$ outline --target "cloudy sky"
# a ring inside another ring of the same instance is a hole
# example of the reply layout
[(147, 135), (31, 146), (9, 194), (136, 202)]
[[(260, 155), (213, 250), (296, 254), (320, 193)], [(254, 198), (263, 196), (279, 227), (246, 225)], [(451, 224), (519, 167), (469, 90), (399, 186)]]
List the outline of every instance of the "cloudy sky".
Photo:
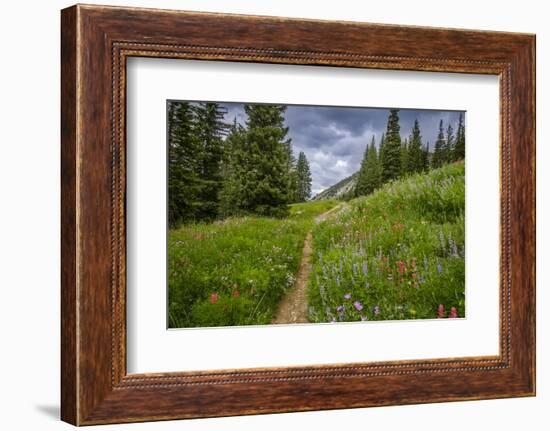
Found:
[[(360, 108), (288, 105), (285, 115), (295, 157), (301, 150), (305, 153), (310, 165), (312, 176), (312, 195), (316, 194), (357, 171), (361, 162), (366, 145), (370, 143), (374, 135), (377, 147), (381, 136), (386, 130), (389, 108)], [(449, 121), (456, 132), (460, 111), (444, 111), (401, 109), (399, 113), (402, 139), (409, 136), (415, 119), (419, 120), (423, 143), (430, 142), (431, 150), (438, 134), (439, 122), (442, 118), (446, 129)], [(247, 119), (243, 103), (222, 103), (227, 109), (225, 120), (231, 124), (236, 117), (238, 122), (244, 125)]]

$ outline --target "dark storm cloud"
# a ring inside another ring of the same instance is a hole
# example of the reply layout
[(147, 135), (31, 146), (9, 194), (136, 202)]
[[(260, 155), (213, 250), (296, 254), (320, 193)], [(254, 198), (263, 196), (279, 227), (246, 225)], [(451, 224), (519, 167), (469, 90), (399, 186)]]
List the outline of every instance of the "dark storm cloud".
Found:
[[(378, 147), (381, 135), (385, 132), (389, 109), (385, 108), (358, 108), (288, 105), (285, 115), (286, 124), (289, 128), (289, 136), (292, 140), (293, 151), (296, 156), (303, 150), (309, 162), (312, 174), (312, 192), (315, 194), (356, 172), (359, 168), (366, 145), (370, 143), (373, 136)], [(445, 111), (401, 109), (399, 112), (402, 140), (409, 136), (415, 119), (418, 119), (424, 146), (428, 141), (432, 150), (438, 133), (440, 119), (443, 120), (445, 131), (449, 122), (456, 132), (459, 115), (459, 111)], [(222, 103), (227, 110), (226, 121), (232, 123), (235, 118), (243, 125), (246, 121), (243, 103)]]

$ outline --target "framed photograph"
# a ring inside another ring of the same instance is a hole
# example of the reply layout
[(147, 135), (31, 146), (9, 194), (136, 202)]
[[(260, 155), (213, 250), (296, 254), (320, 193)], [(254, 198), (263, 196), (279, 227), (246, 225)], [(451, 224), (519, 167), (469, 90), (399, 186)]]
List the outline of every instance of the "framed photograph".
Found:
[(62, 113), (62, 350), (61, 419), (82, 425), (528, 396), (535, 395), (535, 35), (523, 34), (81, 5), (62, 10)]

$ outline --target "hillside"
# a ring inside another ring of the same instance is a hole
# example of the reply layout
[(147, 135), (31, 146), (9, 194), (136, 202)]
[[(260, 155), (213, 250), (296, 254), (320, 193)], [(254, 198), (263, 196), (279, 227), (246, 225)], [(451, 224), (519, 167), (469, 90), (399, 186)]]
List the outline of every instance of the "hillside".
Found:
[(312, 200), (340, 199), (344, 198), (346, 194), (352, 192), (356, 184), (359, 171), (349, 176), (314, 196)]
[(371, 195), (351, 200), (333, 219), (317, 224), (313, 229), (313, 264), (308, 291), (309, 320), (313, 322), (370, 320), (394, 320), (445, 317), (465, 317), (465, 234), (464, 217), (465, 199), (464, 162), (457, 162), (423, 174), (418, 174), (389, 183)]

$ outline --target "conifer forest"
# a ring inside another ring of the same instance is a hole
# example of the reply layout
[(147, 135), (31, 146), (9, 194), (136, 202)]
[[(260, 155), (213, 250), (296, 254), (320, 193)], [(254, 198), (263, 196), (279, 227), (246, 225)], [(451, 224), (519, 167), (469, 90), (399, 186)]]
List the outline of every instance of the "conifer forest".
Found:
[(388, 320), (465, 318), (465, 169), (466, 133), (464, 112), (361, 108), (315, 107), (292, 105), (167, 101), (168, 224), (168, 321), (171, 328), (304, 323), (331, 323)]

